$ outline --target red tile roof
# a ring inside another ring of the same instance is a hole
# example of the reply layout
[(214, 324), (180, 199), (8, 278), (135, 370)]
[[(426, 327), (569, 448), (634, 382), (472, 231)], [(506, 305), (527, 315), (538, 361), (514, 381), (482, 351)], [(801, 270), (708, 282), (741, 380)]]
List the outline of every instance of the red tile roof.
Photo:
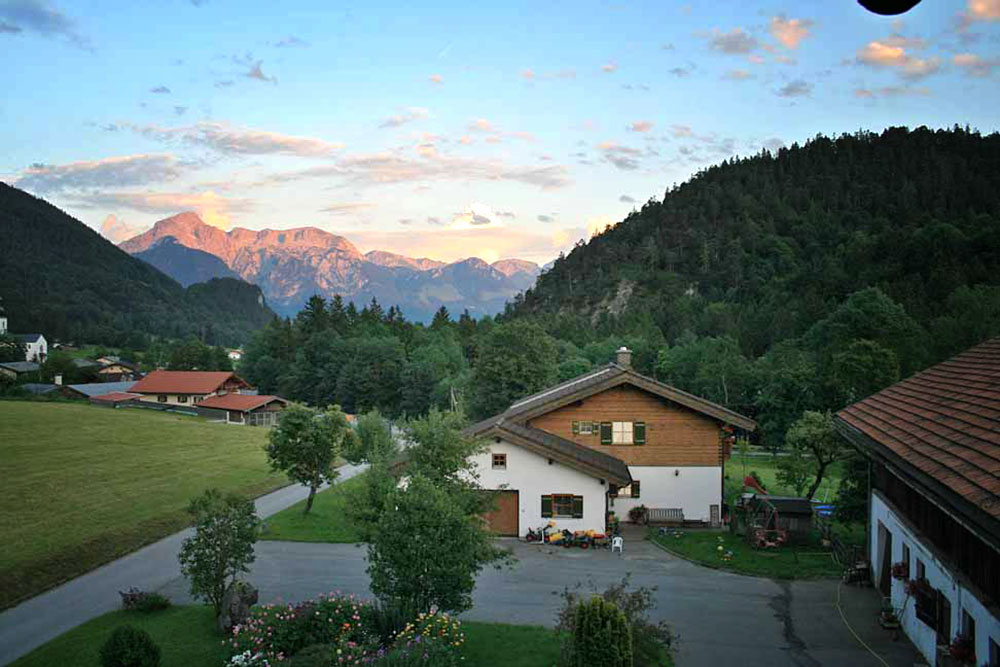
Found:
[(94, 401), (110, 402), (114, 403), (125, 402), (135, 399), (141, 398), (142, 395), (128, 392), (112, 392), (107, 394), (91, 396), (89, 400)]
[(900, 457), (920, 471), (995, 518), (1000, 518), (1000, 376), (1000, 338), (994, 338), (844, 409), (836, 415), (844, 424)]
[(279, 401), (283, 403), (288, 403), (285, 399), (272, 395), (259, 395), (227, 394), (225, 395), (209, 397), (197, 403), (198, 407), (241, 411), (246, 412), (275, 401)]
[(215, 392), (231, 377), (241, 383), (246, 384), (232, 372), (220, 371), (176, 371), (156, 370), (151, 372), (132, 387), (131, 392), (147, 394), (209, 394)]

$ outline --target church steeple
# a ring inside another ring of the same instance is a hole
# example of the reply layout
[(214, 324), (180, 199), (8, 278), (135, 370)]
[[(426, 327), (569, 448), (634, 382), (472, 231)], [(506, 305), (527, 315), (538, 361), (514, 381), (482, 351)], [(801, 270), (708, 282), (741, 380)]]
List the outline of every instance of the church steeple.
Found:
[(7, 333), (7, 319), (3, 305), (3, 300), (0, 296), (0, 335), (3, 335)]

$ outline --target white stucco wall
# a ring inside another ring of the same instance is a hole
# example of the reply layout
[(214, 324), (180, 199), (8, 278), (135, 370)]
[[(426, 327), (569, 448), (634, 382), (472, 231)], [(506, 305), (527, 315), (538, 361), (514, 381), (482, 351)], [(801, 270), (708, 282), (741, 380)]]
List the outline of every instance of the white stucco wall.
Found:
[[(549, 463), (547, 458), (503, 440), (498, 443), (491, 440), (489, 452), (472, 457), (479, 476), (479, 485), (485, 489), (500, 489), (517, 490), (519, 494), (519, 534), (523, 536), (529, 528), (536, 528), (546, 524), (550, 519), (541, 517), (541, 496), (553, 494), (569, 494), (583, 496), (583, 518), (579, 519), (557, 517), (552, 519), (558, 527), (570, 530), (582, 530), (591, 529), (601, 532), (605, 530), (606, 493), (609, 487), (601, 484), (600, 480), (558, 462)], [(508, 456), (506, 470), (493, 470), (492, 465), (492, 453), (504, 453)]]
[(28, 343), (25, 345), (26, 361), (34, 361), (40, 363), (47, 357), (48, 349), (47, 342), (43, 336), (41, 336), (34, 342)]
[(620, 497), (613, 499), (611, 508), (621, 520), (626, 520), (630, 509), (635, 506), (644, 505), (649, 508), (682, 508), (685, 520), (710, 521), (710, 505), (718, 505), (721, 517), (722, 487), (722, 466), (699, 467), (689, 466), (628, 466), (633, 480), (640, 480), (640, 495), (638, 499)]
[[(976, 620), (976, 652), (977, 664), (986, 664), (989, 656), (989, 638), (1000, 645), (1000, 619), (990, 613), (979, 600), (952, 575), (942, 562), (935, 557), (931, 547), (917, 539), (902, 517), (898, 517), (878, 492), (873, 491), (871, 501), (870, 529), (871, 541), (870, 561), (877, 577), (882, 567), (882, 555), (879, 551), (878, 536), (879, 521), (892, 535), (892, 555), (890, 565), (902, 561), (903, 543), (910, 548), (910, 578), (916, 577), (916, 559), (920, 559), (925, 567), (925, 577), (933, 588), (939, 590), (948, 597), (951, 605), (951, 639), (962, 630), (961, 622), (963, 609)], [(935, 629), (930, 627), (916, 617), (914, 600), (910, 599), (906, 605), (901, 621), (906, 634), (930, 664), (934, 664), (937, 644)], [(893, 606), (898, 609), (903, 606), (905, 594), (903, 581), (892, 579), (891, 596)]]

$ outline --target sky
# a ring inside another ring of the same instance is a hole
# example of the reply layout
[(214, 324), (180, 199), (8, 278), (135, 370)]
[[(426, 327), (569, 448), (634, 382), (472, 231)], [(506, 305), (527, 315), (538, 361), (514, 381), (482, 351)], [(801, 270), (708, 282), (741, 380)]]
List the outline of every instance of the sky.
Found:
[(926, 0), (901, 18), (871, 15), (852, 0), (781, 2), (425, 2), (303, 2), (0, 0), (0, 86), (0, 179), (44, 198), (118, 242), (175, 213), (191, 209), (219, 228), (277, 229), (311, 225), (346, 237), (363, 252), (374, 249), (452, 261), (474, 255), (490, 261), (514, 256), (543, 263), (714, 163), (828, 135), (899, 125), (941, 127), (964, 125), (992, 133), (1000, 121), (1000, 0)]

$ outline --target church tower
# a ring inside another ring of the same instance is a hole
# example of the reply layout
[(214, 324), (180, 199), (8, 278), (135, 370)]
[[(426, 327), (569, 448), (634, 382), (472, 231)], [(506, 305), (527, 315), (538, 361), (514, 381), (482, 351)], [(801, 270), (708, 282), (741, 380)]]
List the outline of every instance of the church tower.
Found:
[(0, 335), (6, 334), (8, 329), (7, 323), (7, 319), (3, 305), (1, 297), (0, 299)]

